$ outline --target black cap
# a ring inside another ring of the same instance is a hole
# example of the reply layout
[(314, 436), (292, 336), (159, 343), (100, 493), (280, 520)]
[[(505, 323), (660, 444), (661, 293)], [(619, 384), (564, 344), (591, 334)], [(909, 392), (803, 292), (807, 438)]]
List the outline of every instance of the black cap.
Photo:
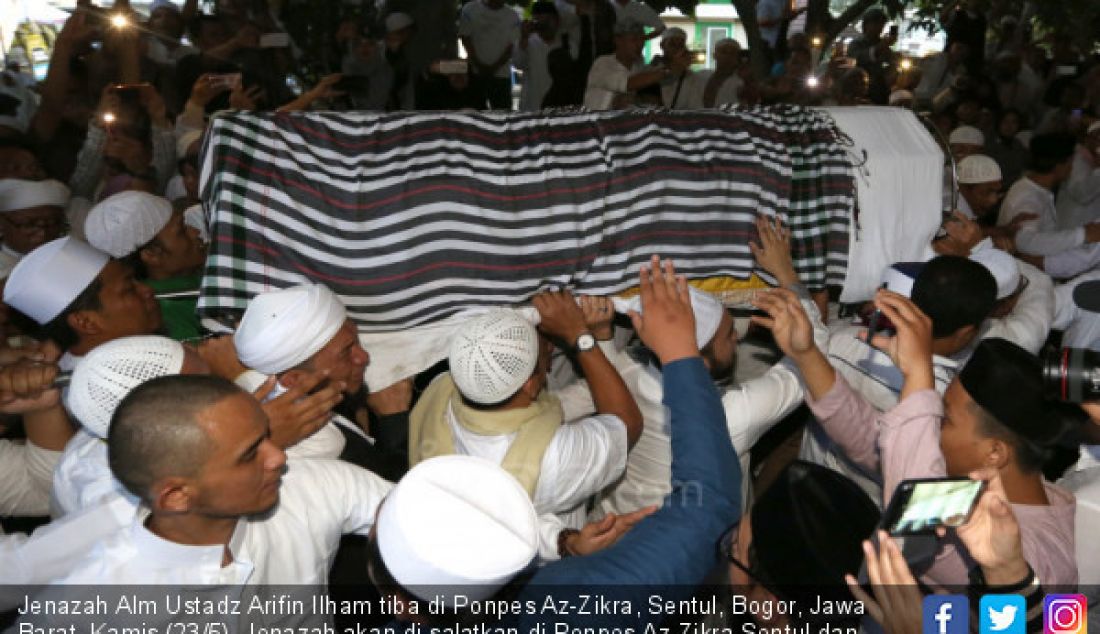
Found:
[(1049, 446), (1062, 435), (1062, 424), (1055, 411), (1045, 399), (1042, 364), (1039, 358), (1013, 343), (999, 338), (989, 338), (981, 341), (958, 377), (959, 382), (974, 401), (1000, 423), (1026, 440), (1041, 447)]
[(774, 593), (792, 599), (808, 596), (842, 596), (849, 593), (844, 581), (844, 574), (858, 574), (863, 557), (861, 542), (871, 536), (880, 519), (880, 511), (866, 493), (850, 480), (833, 470), (803, 461), (795, 461), (782, 471), (776, 480), (759, 498), (751, 509), (752, 542), (762, 582)]

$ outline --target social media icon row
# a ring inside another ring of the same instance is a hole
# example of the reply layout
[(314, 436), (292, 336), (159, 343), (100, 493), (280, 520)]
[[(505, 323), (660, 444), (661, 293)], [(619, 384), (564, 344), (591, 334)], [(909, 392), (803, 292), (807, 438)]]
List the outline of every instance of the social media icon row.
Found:
[[(979, 634), (1027, 634), (1027, 610), (1025, 597), (1018, 595), (986, 595), (981, 598), (979, 606)], [(922, 608), (923, 634), (967, 634), (969, 630), (969, 599), (963, 595), (932, 595), (924, 597)], [(1071, 594), (1054, 594), (1045, 596), (1043, 603), (1044, 634), (1087, 634), (1087, 601), (1083, 595)]]

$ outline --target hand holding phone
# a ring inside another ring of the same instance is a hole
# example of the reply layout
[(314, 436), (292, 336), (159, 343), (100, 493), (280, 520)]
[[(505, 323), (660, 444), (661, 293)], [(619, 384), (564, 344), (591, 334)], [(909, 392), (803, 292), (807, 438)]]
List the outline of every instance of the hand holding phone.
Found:
[(893, 536), (933, 534), (940, 528), (959, 528), (968, 522), (985, 487), (985, 481), (966, 478), (949, 478), (941, 478), (904, 480), (898, 486), (883, 516), (881, 527)]

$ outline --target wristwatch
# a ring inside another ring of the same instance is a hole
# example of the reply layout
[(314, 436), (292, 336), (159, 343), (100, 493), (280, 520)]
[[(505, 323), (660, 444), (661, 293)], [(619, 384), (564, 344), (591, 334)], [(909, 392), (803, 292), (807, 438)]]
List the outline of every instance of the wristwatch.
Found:
[(578, 353), (592, 350), (596, 345), (596, 341), (594, 337), (591, 333), (585, 332), (577, 337), (573, 347), (574, 351)]

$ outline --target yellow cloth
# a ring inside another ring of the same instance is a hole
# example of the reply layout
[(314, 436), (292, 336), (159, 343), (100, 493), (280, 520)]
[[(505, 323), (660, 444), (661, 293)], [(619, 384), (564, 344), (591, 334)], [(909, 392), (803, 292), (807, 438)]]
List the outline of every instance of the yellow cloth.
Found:
[(559, 400), (544, 389), (537, 400), (527, 408), (496, 411), (488, 411), (471, 408), (464, 402), (449, 373), (445, 373), (431, 383), (410, 414), (409, 443), (409, 455), (410, 467), (430, 458), (455, 453), (453, 433), (448, 422), (448, 409), (453, 412), (459, 425), (476, 434), (490, 436), (516, 434), (501, 464), (502, 468), (516, 478), (532, 498), (540, 475), (542, 458), (562, 422), (563, 414)]

